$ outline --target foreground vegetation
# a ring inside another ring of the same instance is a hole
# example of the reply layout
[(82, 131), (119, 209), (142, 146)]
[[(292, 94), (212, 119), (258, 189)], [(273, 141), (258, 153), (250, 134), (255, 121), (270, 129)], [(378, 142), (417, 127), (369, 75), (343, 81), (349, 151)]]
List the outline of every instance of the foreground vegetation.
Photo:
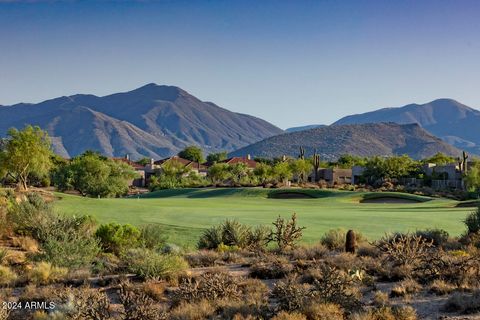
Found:
[[(135, 226), (121, 223), (100, 224), (88, 216), (66, 216), (56, 211), (37, 193), (17, 194), (5, 190), (1, 196), (0, 219), (7, 222), (0, 227), (0, 300), (2, 304), (0, 319), (172, 319), (308, 319), (374, 319), (416, 319), (454, 315), (472, 315), (480, 313), (480, 209), (470, 209), (462, 224), (463, 231), (459, 237), (452, 237), (446, 230), (429, 228), (407, 233), (389, 233), (374, 241), (368, 239), (359, 231), (334, 229), (318, 235), (314, 245), (302, 246), (303, 236), (311, 226), (301, 215), (278, 215), (265, 225), (246, 225), (235, 219), (227, 219), (203, 228), (193, 249), (185, 250), (168, 243), (162, 228), (154, 225)], [(347, 202), (353, 199), (347, 196), (342, 199)]]

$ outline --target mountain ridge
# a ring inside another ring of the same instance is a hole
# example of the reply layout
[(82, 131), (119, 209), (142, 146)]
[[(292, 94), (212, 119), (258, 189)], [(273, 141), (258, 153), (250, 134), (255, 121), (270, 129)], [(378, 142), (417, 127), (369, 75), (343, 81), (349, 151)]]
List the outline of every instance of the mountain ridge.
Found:
[(96, 150), (108, 156), (122, 156), (128, 153), (134, 158), (146, 157), (161, 158), (175, 154), (184, 147), (191, 144), (200, 145), (207, 153), (225, 150), (230, 151), (284, 131), (262, 119), (248, 115), (232, 112), (211, 102), (203, 102), (179, 87), (171, 86), (162, 86), (151, 83), (133, 90), (102, 96), (87, 94), (77, 94), (49, 99), (39, 103), (20, 103), (0, 108), (0, 133), (5, 133), (10, 126), (20, 128), (27, 124), (38, 125), (48, 131), (54, 143), (54, 150), (65, 157), (74, 156), (88, 149)]
[(449, 155), (456, 156), (460, 154), (459, 150), (427, 132), (417, 124), (375, 123), (339, 125), (316, 128), (307, 130), (287, 133), (268, 138), (230, 153), (231, 156), (239, 156), (247, 154), (260, 157), (280, 157), (284, 155), (296, 157), (300, 147), (304, 147), (306, 156), (311, 156), (315, 149), (324, 160), (336, 160), (340, 155), (348, 154), (366, 157), (373, 156), (386, 156), (407, 154), (413, 158), (418, 159), (429, 157), (438, 152), (442, 152)]
[(416, 123), (421, 125), (424, 129), (445, 141), (452, 144), (458, 148), (464, 149), (475, 154), (480, 154), (480, 125), (480, 111), (465, 105), (453, 99), (446, 98), (442, 98), (423, 104), (409, 104), (401, 107), (385, 108), (363, 113), (346, 116), (333, 123), (332, 125), (359, 124), (368, 123), (394, 122), (399, 124)]

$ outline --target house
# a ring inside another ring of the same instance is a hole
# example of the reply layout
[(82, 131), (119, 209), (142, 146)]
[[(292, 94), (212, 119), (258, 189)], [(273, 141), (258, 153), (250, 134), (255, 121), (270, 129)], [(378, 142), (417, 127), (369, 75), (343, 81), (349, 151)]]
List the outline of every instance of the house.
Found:
[[(319, 168), (316, 174), (313, 172), (310, 174), (308, 180), (313, 182), (324, 181), (329, 185), (346, 184), (351, 184), (354, 182), (353, 169), (329, 168)], [(358, 175), (362, 175), (361, 174), (357, 172)]]
[(162, 169), (166, 164), (174, 162), (180, 165), (184, 168), (189, 169), (189, 172), (193, 172), (201, 176), (206, 176), (208, 171), (208, 167), (206, 165), (193, 161), (182, 158), (178, 156), (174, 156), (155, 161), (151, 159), (150, 163), (145, 166), (145, 173), (146, 185), (148, 185), (151, 176), (162, 172)]
[(138, 177), (131, 180), (129, 184), (131, 186), (139, 187), (142, 188), (146, 186), (146, 167), (135, 162), (131, 161), (129, 156), (128, 154), (123, 158), (113, 158), (114, 161), (121, 162), (130, 165), (135, 171)]
[(430, 177), (432, 182), (432, 188), (437, 189), (446, 189), (450, 188), (457, 189), (464, 189), (464, 183), (463, 178), (468, 166), (468, 163), (465, 167), (462, 163), (452, 163), (443, 165), (439, 165), (432, 163), (427, 163), (422, 166), (422, 170), (426, 176)]
[(248, 168), (252, 170), (256, 168), (257, 164), (258, 163), (254, 160), (252, 160), (250, 155), (245, 156), (247, 157), (234, 157), (218, 162), (221, 163), (225, 163), (231, 165), (239, 163), (244, 163)]

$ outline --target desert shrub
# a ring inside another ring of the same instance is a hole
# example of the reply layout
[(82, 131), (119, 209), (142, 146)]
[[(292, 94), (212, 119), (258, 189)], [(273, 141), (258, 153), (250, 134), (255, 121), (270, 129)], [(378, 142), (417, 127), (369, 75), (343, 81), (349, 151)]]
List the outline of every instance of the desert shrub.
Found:
[(362, 261), (359, 259), (354, 255), (347, 253), (344, 252), (328, 257), (324, 260), (333, 266), (339, 269), (346, 271), (354, 269), (360, 269), (362, 266)]
[(455, 286), (443, 280), (438, 280), (438, 279), (433, 281), (429, 287), (429, 292), (433, 293), (437, 295), (444, 295), (449, 294), (455, 290), (456, 288)]
[(317, 300), (323, 303), (333, 303), (339, 305), (345, 309), (350, 310), (359, 307), (360, 301), (356, 298), (355, 294), (352, 290), (352, 280), (346, 274), (331, 266), (325, 264), (320, 266), (320, 278), (313, 281), (313, 288), (311, 289), (311, 293), (315, 298)]
[(417, 316), (416, 312), (413, 308), (409, 306), (397, 307), (388, 307), (384, 306), (386, 307), (381, 307), (376, 309), (372, 309), (367, 311), (353, 314), (350, 318), (352, 320), (416, 320)]
[(442, 229), (437, 229), (439, 228), (435, 229), (431, 229), (421, 230), (416, 231), (416, 235), (425, 239), (429, 242), (431, 242), (436, 246), (442, 246), (448, 242), (449, 238), (449, 233)]
[(220, 261), (222, 257), (223, 256), (219, 253), (215, 251), (207, 250), (197, 250), (199, 251), (192, 252), (185, 255), (185, 258), (188, 262), (191, 267), (207, 267), (215, 265), (216, 261)]
[(306, 316), (301, 313), (297, 312), (288, 312), (282, 311), (272, 318), (272, 320), (307, 320)]
[(42, 285), (61, 280), (65, 278), (68, 272), (68, 269), (54, 266), (48, 262), (40, 262), (35, 265), (32, 268), (28, 273), (28, 278), (31, 282), (35, 284)]
[(166, 319), (166, 313), (162, 310), (156, 305), (154, 300), (141, 291), (136, 289), (128, 282), (122, 282), (120, 285), (119, 294), (120, 302), (123, 306), (123, 310), (122, 315), (124, 320), (135, 320), (139, 319), (144, 320), (155, 320)]
[(390, 296), (393, 297), (403, 297), (420, 292), (422, 290), (422, 286), (416, 282), (417, 281), (410, 279), (408, 279), (401, 282), (392, 288), (391, 291)]
[(7, 320), (9, 318), (11, 311), (11, 310), (2, 307), (1, 309), (0, 307), (0, 320)]
[(374, 293), (373, 300), (373, 304), (378, 307), (384, 307), (389, 305), (389, 295), (385, 292), (379, 291), (375, 291)]
[(68, 319), (100, 320), (104, 320), (111, 319), (110, 306), (110, 302), (105, 292), (96, 289), (92, 289), (85, 287), (79, 288), (67, 288), (60, 293), (61, 302), (55, 309), (54, 313), (60, 313)]
[(140, 242), (145, 248), (153, 250), (157, 250), (161, 249), (165, 245), (167, 238), (163, 229), (158, 225), (149, 225), (143, 226), (140, 230)]
[(456, 292), (447, 300), (444, 306), (444, 309), (449, 312), (458, 312), (462, 314), (470, 314), (475, 313), (480, 311), (480, 291), (478, 290), (471, 294), (461, 293)]
[(271, 233), (271, 229), (269, 227), (263, 226), (257, 226), (251, 229), (250, 228), (247, 238), (247, 247), (249, 250), (258, 251), (264, 251), (267, 246), (269, 241), (269, 237)]
[(305, 305), (309, 298), (311, 298), (311, 294), (309, 286), (304, 284), (299, 283), (298, 278), (292, 274), (285, 279), (278, 282), (274, 284), (274, 288), (272, 292), (272, 297), (275, 298), (278, 303), (278, 307), (282, 310), (291, 311), (297, 310), (301, 310)]
[(4, 264), (7, 260), (7, 258), (9, 254), (8, 250), (6, 249), (0, 249), (0, 265)]
[(191, 303), (183, 302), (175, 308), (170, 312), (170, 320), (202, 320), (207, 319), (211, 317), (215, 314), (216, 309), (210, 301), (204, 300), (199, 301)]
[(279, 215), (275, 222), (272, 223), (274, 227), (270, 234), (269, 239), (277, 244), (279, 250), (283, 251), (288, 248), (294, 248), (298, 242), (302, 237), (302, 232), (306, 227), (297, 227), (297, 218), (296, 213), (293, 213), (290, 220), (286, 220)]
[(3, 286), (12, 284), (16, 281), (17, 277), (17, 276), (14, 271), (9, 268), (10, 267), (0, 265), (0, 286)]
[(99, 227), (95, 233), (95, 235), (100, 241), (101, 246), (103, 247), (106, 252), (112, 252), (118, 255), (130, 248), (133, 248), (139, 245), (141, 233), (139, 229), (129, 224), (122, 225), (115, 223), (110, 223), (108, 224), (104, 224)]
[(182, 257), (175, 255), (163, 255), (151, 250), (138, 248), (139, 249), (131, 249), (126, 252), (124, 259), (130, 272), (132, 272), (146, 279), (173, 279), (183, 272), (188, 268), (188, 264)]
[(8, 212), (8, 219), (13, 224), (15, 233), (20, 235), (31, 236), (41, 242), (45, 238), (53, 224), (55, 224), (55, 215), (51, 204), (47, 203), (38, 193), (28, 193), (25, 200), (18, 203), (15, 202)]
[(408, 234), (395, 234), (391, 236), (387, 236), (376, 242), (376, 247), (386, 254), (387, 259), (398, 265), (415, 265), (423, 258), (429, 255), (431, 246), (433, 246), (432, 241), (429, 241), (420, 236)]
[(315, 244), (317, 245), (307, 246), (301, 246), (297, 247), (289, 252), (289, 256), (294, 260), (315, 260), (323, 258), (328, 254), (328, 250), (324, 245), (320, 244)]
[(145, 294), (156, 301), (161, 301), (165, 299), (165, 292), (167, 285), (167, 283), (163, 281), (148, 280), (142, 284), (142, 289)]
[(42, 251), (37, 256), (38, 259), (50, 262), (54, 265), (71, 269), (85, 267), (90, 267), (95, 258), (100, 251), (100, 248), (97, 239), (87, 234), (81, 233), (76, 231), (74, 232), (68, 229), (64, 231), (59, 229), (53, 234), (48, 235), (42, 245)]
[(117, 272), (119, 270), (121, 262), (120, 258), (115, 255), (112, 253), (99, 253), (95, 258), (93, 262), (93, 264), (92, 271), (96, 274), (109, 274)]
[(38, 242), (34, 239), (30, 237), (26, 236), (23, 236), (19, 237), (14, 237), (12, 241), (13, 245), (21, 248), (26, 251), (31, 253), (35, 253), (39, 251), (39, 246)]
[(241, 292), (238, 284), (238, 280), (226, 273), (218, 272), (220, 273), (206, 273), (196, 278), (187, 278), (182, 280), (177, 291), (174, 293), (174, 302), (178, 304), (182, 301), (199, 301), (204, 299), (212, 301), (215, 301), (219, 299), (235, 299), (239, 298)]
[(231, 319), (235, 320), (242, 319), (267, 319), (270, 312), (267, 304), (255, 304), (249, 303), (245, 301), (239, 300), (223, 300), (217, 301), (217, 311), (219, 314), (219, 319)]
[(476, 210), (468, 215), (464, 221), (465, 224), (467, 228), (467, 232), (470, 234), (471, 233), (478, 233), (480, 230), (480, 205)]
[(249, 278), (239, 284), (239, 287), (241, 291), (242, 297), (242, 301), (250, 305), (262, 305), (268, 303), (268, 298), (269, 290), (267, 285), (262, 281), (257, 279), (253, 279)]
[(478, 279), (477, 275), (480, 273), (480, 260), (478, 256), (472, 256), (465, 252), (461, 251), (444, 252), (442, 251), (436, 251), (422, 258), (421, 262), (415, 271), (416, 278), (420, 281), (428, 282), (438, 279), (447, 281), (458, 286), (462, 285), (469, 282), (476, 282)]
[(330, 303), (324, 303), (316, 304), (318, 303), (313, 303), (304, 308), (303, 312), (308, 320), (344, 320), (344, 313), (342, 309), (338, 305)]
[(247, 245), (250, 233), (250, 228), (242, 224), (236, 220), (230, 220), (228, 219), (223, 222), (222, 227), (222, 243), (228, 246), (236, 246), (243, 249)]
[(345, 246), (346, 232), (344, 229), (333, 229), (329, 230), (322, 236), (321, 240), (321, 244), (325, 246), (329, 249), (332, 250), (336, 250), (343, 251)]
[(381, 251), (375, 246), (367, 242), (365, 242), (360, 244), (359, 245), (357, 251), (357, 256), (362, 257), (368, 257), (377, 258), (381, 255)]
[(280, 256), (270, 255), (255, 263), (250, 267), (250, 275), (255, 278), (264, 279), (275, 279), (282, 278), (291, 273), (294, 269), (293, 265), (289, 262), (287, 258)]
[(204, 230), (196, 246), (200, 249), (216, 249), (223, 241), (222, 237), (223, 231), (221, 226), (214, 226)]

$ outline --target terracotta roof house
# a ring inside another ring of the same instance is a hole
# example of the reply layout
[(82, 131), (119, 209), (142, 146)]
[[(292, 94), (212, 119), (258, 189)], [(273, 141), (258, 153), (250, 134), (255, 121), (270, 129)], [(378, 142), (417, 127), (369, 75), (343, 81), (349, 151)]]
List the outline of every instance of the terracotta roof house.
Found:
[(145, 187), (146, 185), (146, 167), (130, 160), (128, 153), (124, 158), (111, 158), (115, 161), (124, 163), (131, 166), (136, 172), (139, 176), (131, 181), (130, 180), (130, 184), (131, 186), (140, 187)]
[(239, 163), (243, 163), (247, 165), (248, 168), (252, 169), (256, 168), (257, 164), (257, 162), (251, 159), (250, 155), (245, 156), (247, 157), (233, 157), (219, 162), (222, 163), (226, 163), (230, 165)]

